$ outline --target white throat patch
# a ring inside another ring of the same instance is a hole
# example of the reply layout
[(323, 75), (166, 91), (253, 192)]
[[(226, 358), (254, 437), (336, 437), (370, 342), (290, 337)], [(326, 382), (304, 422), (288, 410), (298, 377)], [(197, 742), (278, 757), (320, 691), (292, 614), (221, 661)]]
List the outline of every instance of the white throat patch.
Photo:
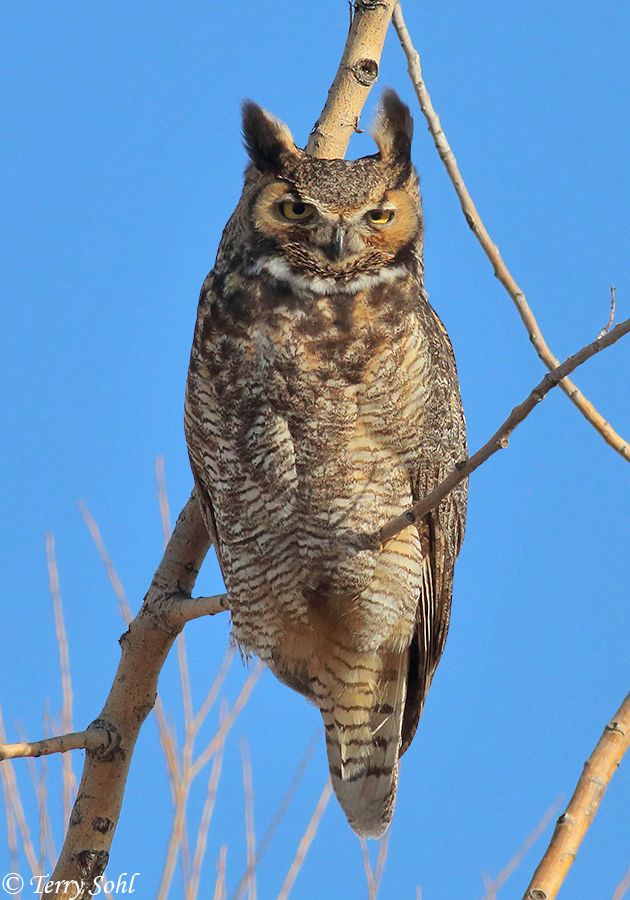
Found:
[(386, 283), (391, 283), (408, 274), (404, 266), (382, 267), (377, 273), (360, 275), (347, 282), (340, 282), (333, 277), (306, 276), (295, 273), (286, 261), (277, 257), (263, 257), (254, 264), (247, 274), (256, 275), (265, 272), (277, 279), (287, 284), (298, 294), (317, 294), (326, 295), (342, 293), (351, 294)]

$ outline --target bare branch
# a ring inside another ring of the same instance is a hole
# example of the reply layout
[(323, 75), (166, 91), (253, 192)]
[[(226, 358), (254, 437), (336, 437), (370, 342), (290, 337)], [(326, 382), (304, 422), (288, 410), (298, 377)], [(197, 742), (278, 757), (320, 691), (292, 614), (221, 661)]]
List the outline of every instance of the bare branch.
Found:
[(103, 748), (108, 742), (107, 732), (97, 728), (91, 728), (81, 732), (75, 732), (49, 738), (34, 742), (22, 742), (11, 744), (0, 744), (0, 760), (31, 757), (37, 758), (56, 753), (64, 753), (75, 749), (95, 751)]
[(544, 832), (553, 818), (558, 813), (565, 798), (560, 795), (544, 814), (537, 826), (527, 837), (515, 855), (494, 880), (489, 878), (486, 888), (486, 892), (480, 900), (494, 900), (499, 890), (520, 864), (529, 850)]
[(509, 417), (487, 443), (470, 458), (461, 461), (453, 472), (426, 497), (416, 503), (402, 514), (382, 527), (378, 535), (379, 542), (384, 542), (429, 513), (462, 481), (498, 450), (508, 447), (510, 435), (552, 388), (558, 384), (572, 371), (592, 356), (606, 347), (614, 343), (630, 331), (630, 319), (627, 319), (606, 335), (585, 347), (556, 368), (546, 374), (542, 381), (535, 387), (523, 403), (513, 409)]
[(308, 826), (300, 842), (293, 861), (278, 896), (278, 900), (287, 900), (298, 873), (303, 864), (304, 860), (317, 830), (321, 819), (332, 793), (332, 784), (329, 778), (321, 794)]
[(620, 883), (618, 885), (612, 898), (612, 900), (622, 900), (626, 892), (630, 886), (630, 867), (626, 872)]
[(51, 880), (61, 884), (55, 896), (60, 900), (69, 900), (76, 892), (69, 886), (64, 894), (63, 883), (84, 881), (90, 888), (107, 864), (112, 837), (119, 817), (128, 770), (139, 730), (155, 701), (158, 676), (166, 656), (183, 624), (184, 616), (171, 620), (170, 613), (178, 606), (174, 596), (189, 598), (202, 562), (211, 543), (193, 494), (182, 512), (140, 611), (121, 640), (122, 652), (120, 664), (109, 696), (95, 726), (108, 732), (112, 739), (108, 749), (87, 752), (83, 775), (63, 848)]
[(378, 77), (380, 60), (385, 37), (392, 15), (395, 0), (356, 0), (353, 5), (354, 12), (347, 41), (341, 61), (323, 111), (312, 132), (305, 150), (313, 156), (324, 159), (343, 158), (352, 135), (357, 128), (362, 109), (370, 91)]
[[(403, 18), (400, 2), (396, 2), (393, 14), (393, 23), (408, 61), (408, 71), (437, 150), (451, 180), (461, 204), (467, 223), (479, 241), (494, 269), (495, 274), (514, 302), (536, 351), (549, 370), (557, 369), (559, 361), (550, 350), (522, 291), (516, 283), (487, 232), (459, 171), (456, 160), (441, 126), (439, 118), (432, 105), (430, 97), (422, 77), (420, 58), (413, 45)], [(607, 443), (623, 457), (630, 462), (630, 445), (615, 432), (590, 402), (569, 379), (565, 378), (561, 384), (562, 389), (585, 417), (601, 435)]]
[(305, 752), (299, 761), (292, 779), (283, 796), (274, 815), (261, 840), (253, 863), (248, 865), (237, 886), (231, 895), (230, 900), (240, 900), (244, 893), (251, 876), (264, 856), (279, 825), (283, 819), (307, 767), (312, 757), (319, 740), (319, 728), (314, 733)]
[(582, 840), (595, 815), (608, 785), (630, 743), (630, 695), (629, 693), (612, 720), (607, 725), (596, 747), (585, 765), (573, 795), (564, 814), (559, 817), (549, 846), (524, 895), (523, 900), (554, 900), (576, 855)]
[(602, 330), (597, 337), (601, 337), (609, 331), (612, 326), (614, 320), (615, 312), (615, 287), (611, 285), (611, 310), (608, 322), (606, 326)]
[[(50, 590), (53, 602), (56, 634), (59, 648), (62, 686), (62, 695), (61, 730), (66, 733), (72, 733), (72, 710), (73, 698), (70, 669), (68, 643), (65, 628), (57, 565), (56, 560), (54, 535), (49, 532), (46, 536), (46, 549)], [(72, 757), (66, 755), (63, 759), (63, 803), (64, 821), (68, 821), (77, 788), (75, 776), (72, 767)]]
[(105, 567), (107, 574), (118, 600), (120, 613), (126, 624), (129, 625), (133, 618), (133, 615), (124, 590), (108, 552), (106, 548), (98, 527), (90, 513), (87, 506), (83, 500), (80, 500), (78, 504), (83, 518), (89, 530), (102, 562)]

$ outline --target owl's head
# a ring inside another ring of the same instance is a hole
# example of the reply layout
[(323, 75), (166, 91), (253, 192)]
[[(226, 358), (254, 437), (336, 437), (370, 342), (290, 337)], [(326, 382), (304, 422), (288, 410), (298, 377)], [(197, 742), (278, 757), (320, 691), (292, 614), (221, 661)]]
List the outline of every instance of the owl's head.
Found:
[(243, 105), (244, 142), (251, 161), (247, 171), (243, 200), (248, 207), (248, 218), (261, 254), (257, 261), (256, 270), (317, 292), (336, 290), (356, 291), (360, 279), (392, 280), (404, 265), (406, 273), (420, 264), (422, 236), (422, 221), (417, 177), (410, 156), (413, 125), (409, 109), (391, 89), (384, 92), (372, 134), (379, 153), (353, 161), (316, 159), (297, 147), (287, 126), (250, 101)]

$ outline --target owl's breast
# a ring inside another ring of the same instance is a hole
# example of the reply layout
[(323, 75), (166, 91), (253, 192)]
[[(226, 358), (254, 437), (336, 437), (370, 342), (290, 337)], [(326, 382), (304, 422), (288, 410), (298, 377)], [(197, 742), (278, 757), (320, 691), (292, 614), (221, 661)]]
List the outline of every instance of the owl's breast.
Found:
[(245, 533), (264, 519), (264, 532), (309, 530), (312, 537), (330, 542), (333, 530), (364, 534), (374, 532), (388, 517), (390, 508), (397, 510), (410, 499), (410, 472), (417, 464), (419, 436), (424, 414), (427, 359), (423, 335), (412, 313), (394, 322), (385, 315), (376, 315), (367, 297), (360, 294), (350, 297), (320, 297), (298, 307), (278, 305), (243, 325), (237, 334), (216, 333), (200, 347), (204, 361), (189, 385), (189, 402), (204, 413), (203, 433), (196, 442), (204, 447), (204, 471), (212, 471), (214, 484), (207, 485), (222, 518), (224, 510), (227, 530)]

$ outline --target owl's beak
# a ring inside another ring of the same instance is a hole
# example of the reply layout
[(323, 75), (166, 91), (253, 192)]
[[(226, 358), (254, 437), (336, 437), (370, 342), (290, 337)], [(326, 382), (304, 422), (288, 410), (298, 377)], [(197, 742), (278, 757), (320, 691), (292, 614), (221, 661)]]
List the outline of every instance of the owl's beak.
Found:
[(346, 232), (344, 226), (338, 225), (334, 227), (331, 243), (331, 255), (337, 259), (341, 259), (346, 250)]

